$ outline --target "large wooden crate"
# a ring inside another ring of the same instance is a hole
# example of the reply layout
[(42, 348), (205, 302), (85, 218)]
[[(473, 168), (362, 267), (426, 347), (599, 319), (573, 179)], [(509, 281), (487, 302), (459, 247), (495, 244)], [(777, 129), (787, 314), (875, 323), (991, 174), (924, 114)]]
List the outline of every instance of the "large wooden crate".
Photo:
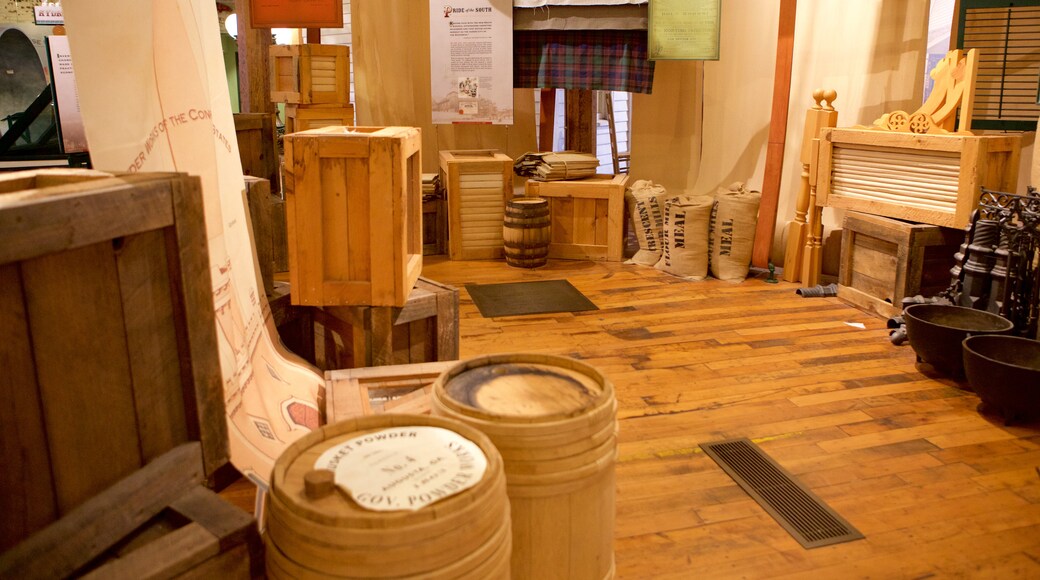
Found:
[(497, 259), (503, 257), (503, 226), (505, 203), (513, 197), (513, 159), (495, 150), (440, 151), (441, 182), (447, 190), (449, 257), (453, 260)]
[(272, 45), (269, 49), (271, 72), (271, 101), (292, 104), (325, 104), (345, 106), (349, 103), (349, 47), (338, 45), (305, 44), (301, 45)]
[(265, 179), (270, 182), (270, 190), (277, 195), (280, 191), (280, 164), (274, 113), (237, 113), (233, 115), (242, 168), (245, 175)]
[(457, 359), (459, 350), (458, 292), (456, 288), (419, 277), (404, 307), (326, 307), (313, 309), (311, 315), (314, 325), (313, 362), (322, 370), (404, 364)]
[(599, 175), (577, 180), (543, 182), (532, 180), (526, 182), (525, 195), (549, 199), (551, 225), (550, 230), (549, 258), (566, 259), (622, 261), (624, 246), (624, 194), (629, 178), (627, 174)]
[(433, 383), (441, 373), (456, 364), (458, 360), (445, 360), (436, 362), (335, 370), (326, 373), (326, 399), (325, 416), (328, 424), (359, 416), (391, 412), (428, 414), (430, 410), (430, 394)]
[(970, 214), (977, 207), (981, 187), (1005, 191), (1015, 191), (1020, 158), (1021, 137), (1017, 135), (932, 135), (838, 128), (822, 130), (820, 151), (817, 160), (817, 205), (841, 208), (939, 226), (962, 228), (969, 222)]
[[(0, 577), (65, 577), (98, 556), (172, 502), (196, 505), (200, 482), (214, 479), (228, 463), (227, 429), (199, 178), (178, 174), (137, 174), (118, 178), (95, 172), (52, 170), (1, 175), (0, 182), (0, 325), (5, 331), (0, 345), (0, 461), (0, 551)], [(208, 503), (197, 520), (209, 535), (196, 536), (197, 525), (173, 533), (184, 541), (207, 541), (206, 554), (249, 569), (249, 548), (224, 556), (238, 544), (214, 539)], [(177, 544), (153, 548), (147, 560), (156, 568), (178, 554)]]
[(286, 161), (284, 182), (288, 228), (290, 278), (293, 304), (323, 306), (404, 306), (422, 268), (420, 131), (416, 128), (394, 127), (327, 127), (287, 135), (284, 139)]
[(274, 273), (288, 271), (288, 248), (284, 199), (271, 193), (269, 180), (248, 176), (245, 178), (246, 198), (250, 219), (252, 237), (257, 256), (261, 281), (266, 294), (270, 296), (274, 293)]
[(900, 314), (902, 298), (920, 294), (926, 297), (934, 296), (949, 286), (951, 279), (950, 270), (955, 262), (954, 256), (964, 239), (964, 231), (927, 224), (912, 223), (856, 212), (848, 212), (844, 219), (838, 287), (838, 297), (844, 301), (887, 318)]
[(285, 109), (286, 115), (286, 134), (331, 126), (354, 126), (354, 106), (350, 103), (343, 105), (286, 105)]

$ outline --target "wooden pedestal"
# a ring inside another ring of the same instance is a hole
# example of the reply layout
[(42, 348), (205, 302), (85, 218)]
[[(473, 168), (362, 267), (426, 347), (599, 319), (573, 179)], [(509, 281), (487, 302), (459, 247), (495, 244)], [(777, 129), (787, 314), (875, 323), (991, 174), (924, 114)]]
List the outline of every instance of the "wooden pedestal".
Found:
[(292, 104), (328, 104), (344, 106), (349, 103), (350, 66), (349, 61), (349, 47), (339, 45), (304, 44), (300, 45), (272, 45), (269, 49), (271, 69), (271, 101)]
[(422, 267), (420, 131), (416, 128), (394, 127), (327, 127), (285, 135), (285, 183), (290, 275), (293, 303), (320, 306), (404, 306)]
[(505, 203), (513, 197), (512, 185), (513, 159), (495, 150), (470, 150), (466, 151), (440, 151), (441, 182), (447, 191), (449, 256), (453, 260), (499, 259), (503, 254), (503, 223)]
[(270, 182), (270, 191), (275, 194), (280, 193), (280, 166), (275, 123), (275, 115), (271, 113), (235, 113), (234, 119), (237, 140), (244, 175), (265, 179)]
[(901, 311), (901, 299), (921, 294), (927, 298), (949, 287), (951, 278), (950, 270), (954, 264), (954, 254), (964, 239), (964, 231), (925, 224), (910, 223), (888, 218), (849, 211), (844, 219), (838, 292), (838, 297), (848, 303), (886, 318), (898, 315)]
[(628, 174), (613, 175), (598, 175), (584, 179), (548, 182), (529, 180), (525, 188), (525, 195), (549, 199), (551, 221), (550, 232), (549, 258), (566, 259), (621, 261), (624, 247), (624, 194), (628, 179)]

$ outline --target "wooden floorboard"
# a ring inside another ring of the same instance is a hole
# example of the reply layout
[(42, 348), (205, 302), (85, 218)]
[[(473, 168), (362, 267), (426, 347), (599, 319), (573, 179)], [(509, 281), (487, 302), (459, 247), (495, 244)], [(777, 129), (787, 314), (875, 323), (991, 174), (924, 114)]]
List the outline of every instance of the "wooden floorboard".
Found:
[[(762, 276), (737, 285), (718, 281), (687, 282), (646, 267), (597, 262), (551, 260), (537, 271), (512, 268), (499, 261), (454, 262), (426, 256), (423, 276), (460, 288), (460, 356), (523, 351), (566, 355), (585, 360), (607, 374), (617, 388), (620, 424), (617, 475), (616, 565), (618, 578), (1040, 578), (1040, 424), (1011, 426), (976, 411), (977, 399), (969, 390), (917, 363), (910, 347), (890, 345), (885, 321), (841, 303), (837, 298), (800, 298), (791, 283), (766, 284)], [(867, 536), (862, 540), (805, 551), (698, 448), (701, 443), (735, 437), (749, 437)], [(465, 290), (465, 284), (546, 280), (567, 279), (601, 308), (597, 311), (484, 319)]]
[[(918, 364), (910, 347), (890, 345), (885, 322), (831, 298), (800, 298), (793, 283), (767, 284), (760, 277), (737, 285), (718, 281), (686, 282), (648, 268), (602, 263), (555, 261), (536, 271), (511, 268), (498, 261), (456, 262), (427, 257), (423, 276), (460, 287), (461, 357), (522, 350), (578, 357), (606, 372), (617, 388), (620, 424), (617, 481), (616, 555), (618, 578), (988, 578), (1040, 578), (1040, 425), (1006, 427), (999, 419), (978, 414), (974, 393)], [(734, 437), (749, 437), (866, 535), (864, 540), (805, 551), (698, 448), (699, 443)], [(483, 319), (462, 286), (468, 283), (496, 283), (566, 278), (600, 307), (601, 311)]]

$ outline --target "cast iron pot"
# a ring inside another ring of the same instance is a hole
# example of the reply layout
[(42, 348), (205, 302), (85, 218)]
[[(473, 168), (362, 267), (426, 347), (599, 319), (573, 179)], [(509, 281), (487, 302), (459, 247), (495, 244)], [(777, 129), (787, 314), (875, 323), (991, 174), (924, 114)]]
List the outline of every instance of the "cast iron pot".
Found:
[(906, 308), (903, 313), (908, 339), (919, 360), (931, 364), (937, 371), (953, 378), (960, 379), (964, 377), (963, 359), (961, 342), (968, 336), (984, 334), (1009, 334), (1013, 329), (1013, 324), (1003, 317), (987, 312), (964, 307), (936, 304), (914, 304)]
[(981, 335), (966, 338), (962, 343), (964, 368), (969, 384), (982, 400), (980, 411), (1000, 414), (1008, 425), (1013, 422), (1027, 422), (1040, 417), (1040, 341), (1011, 336)]

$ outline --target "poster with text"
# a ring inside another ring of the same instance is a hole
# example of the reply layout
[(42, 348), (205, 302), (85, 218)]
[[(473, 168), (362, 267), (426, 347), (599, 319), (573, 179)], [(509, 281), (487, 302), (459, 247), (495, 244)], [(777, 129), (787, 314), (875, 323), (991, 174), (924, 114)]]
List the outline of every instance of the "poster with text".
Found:
[(48, 36), (46, 39), (55, 105), (58, 118), (58, 130), (62, 144), (62, 151), (67, 154), (87, 151), (87, 145), (68, 41), (67, 36)]
[(720, 56), (720, 34), (721, 0), (651, 0), (649, 7), (649, 28), (648, 32), (650, 60), (718, 60)]
[(512, 0), (430, 0), (430, 25), (432, 117), (433, 124), (473, 123), (494, 124), (513, 124)]

